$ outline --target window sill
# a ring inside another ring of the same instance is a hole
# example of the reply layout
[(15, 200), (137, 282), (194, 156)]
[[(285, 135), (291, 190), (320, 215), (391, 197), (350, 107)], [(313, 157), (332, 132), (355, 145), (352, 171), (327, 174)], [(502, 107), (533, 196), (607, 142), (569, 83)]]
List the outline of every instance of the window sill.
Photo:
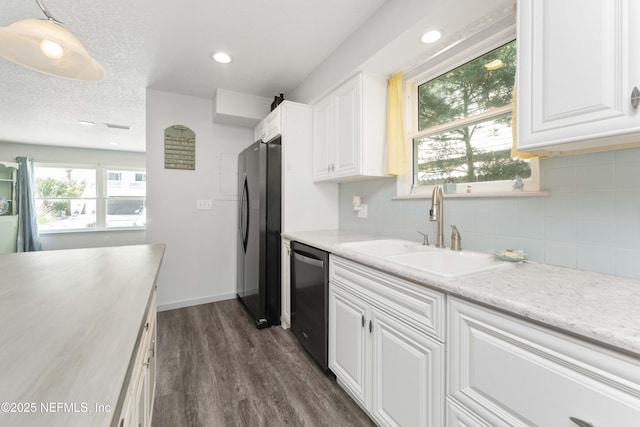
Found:
[[(534, 197), (547, 197), (550, 193), (546, 191), (528, 191), (519, 192), (513, 191), (515, 192), (487, 192), (465, 193), (459, 193), (445, 194), (443, 195), (445, 199), (450, 198), (459, 198), (463, 199), (480, 198), (511, 198)], [(392, 200), (403, 200), (426, 199), (431, 199), (431, 194), (417, 194), (415, 195), (402, 195), (393, 197)]]
[(65, 229), (57, 230), (38, 230), (38, 234), (41, 235), (69, 234), (88, 233), (100, 233), (109, 232), (146, 231), (146, 227), (128, 227), (124, 228), (104, 228), (82, 229), (71, 229), (63, 230)]

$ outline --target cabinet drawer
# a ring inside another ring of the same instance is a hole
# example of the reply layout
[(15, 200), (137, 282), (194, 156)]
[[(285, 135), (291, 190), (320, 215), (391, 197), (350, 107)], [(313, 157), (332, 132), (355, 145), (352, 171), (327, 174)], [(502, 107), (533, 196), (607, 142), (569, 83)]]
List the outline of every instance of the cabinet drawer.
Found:
[(448, 350), (449, 399), (477, 415), (493, 426), (575, 426), (570, 417), (585, 421), (594, 426), (624, 426), (637, 425), (640, 420), (640, 360), (635, 359), (526, 322), (521, 320), (449, 297), (448, 308), (449, 323)]
[(444, 308), (444, 294), (434, 291), (413, 283), (359, 264), (331, 255), (330, 260), (330, 282), (336, 284), (366, 300), (371, 305), (375, 306), (393, 316), (406, 319), (410, 325), (419, 331), (433, 336), (442, 341), (444, 340), (445, 321)]

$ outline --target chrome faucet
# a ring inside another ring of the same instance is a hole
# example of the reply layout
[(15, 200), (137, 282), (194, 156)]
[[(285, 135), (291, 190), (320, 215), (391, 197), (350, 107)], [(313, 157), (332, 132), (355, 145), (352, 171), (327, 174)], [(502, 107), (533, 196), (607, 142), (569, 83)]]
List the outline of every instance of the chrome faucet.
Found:
[(431, 200), (431, 208), (429, 212), (429, 221), (437, 221), (437, 230), (436, 247), (443, 248), (445, 247), (444, 243), (443, 226), (443, 190), (441, 185), (435, 185), (433, 189)]

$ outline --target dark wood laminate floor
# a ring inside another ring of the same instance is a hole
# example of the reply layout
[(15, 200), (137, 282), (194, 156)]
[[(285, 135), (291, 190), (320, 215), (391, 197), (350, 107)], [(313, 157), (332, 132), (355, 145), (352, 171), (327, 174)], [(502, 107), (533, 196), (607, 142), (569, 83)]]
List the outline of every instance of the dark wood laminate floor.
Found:
[(278, 327), (257, 330), (237, 300), (231, 300), (158, 313), (157, 382), (152, 427), (265, 426), (373, 426), (372, 422), (337, 384), (334, 379), (324, 374), (300, 346), (291, 332)]

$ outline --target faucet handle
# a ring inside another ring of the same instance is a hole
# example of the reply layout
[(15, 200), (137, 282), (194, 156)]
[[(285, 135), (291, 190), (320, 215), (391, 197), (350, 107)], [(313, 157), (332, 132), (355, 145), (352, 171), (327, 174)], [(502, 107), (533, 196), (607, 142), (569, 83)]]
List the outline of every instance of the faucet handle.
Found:
[(423, 245), (424, 245), (428, 246), (429, 244), (428, 234), (417, 231), (417, 233), (421, 234), (423, 237)]
[(451, 250), (457, 251), (461, 251), (462, 250), (461, 245), (461, 236), (459, 231), (455, 225), (451, 225), (452, 232), (451, 239)]

